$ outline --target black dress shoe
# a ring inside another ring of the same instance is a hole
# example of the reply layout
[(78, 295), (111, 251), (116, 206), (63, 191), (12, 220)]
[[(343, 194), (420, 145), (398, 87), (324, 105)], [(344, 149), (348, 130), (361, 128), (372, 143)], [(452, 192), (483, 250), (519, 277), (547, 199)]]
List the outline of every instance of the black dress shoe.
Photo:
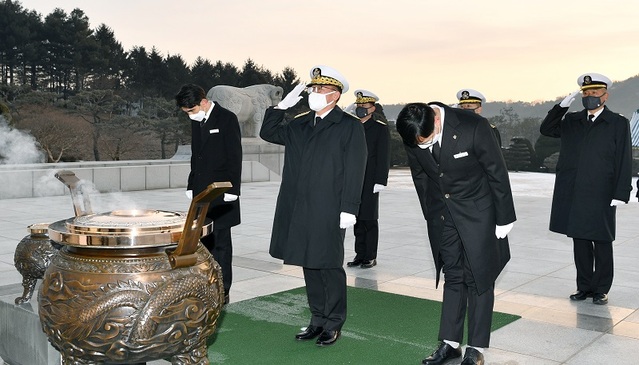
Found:
[(608, 303), (608, 298), (607, 294), (603, 293), (595, 293), (593, 296), (593, 303), (596, 304), (600, 305), (604, 305)]
[(446, 363), (448, 360), (456, 358), (461, 357), (462, 352), (460, 347), (454, 348), (448, 344), (442, 341), (437, 349), (428, 357), (421, 361), (422, 365), (440, 365)]
[(461, 364), (462, 365), (484, 365), (484, 357), (482, 353), (476, 349), (471, 347), (467, 347), (466, 350), (463, 360)]
[(353, 261), (349, 262), (347, 262), (347, 266), (349, 267), (360, 266), (364, 261), (365, 260), (355, 258)]
[(371, 268), (375, 266), (376, 266), (376, 260), (374, 259), (372, 260), (364, 260), (361, 265), (361, 268)]
[(337, 341), (341, 334), (341, 330), (324, 330), (320, 335), (315, 343), (319, 346), (328, 346), (332, 345)]
[(299, 333), (295, 335), (296, 340), (308, 340), (313, 339), (318, 336), (323, 332), (323, 328), (322, 327), (318, 327), (311, 325), (310, 325), (305, 329)]
[(592, 297), (593, 293), (591, 292), (584, 291), (580, 290), (577, 290), (577, 291), (570, 295), (570, 299), (574, 301), (580, 301), (584, 300), (589, 297)]

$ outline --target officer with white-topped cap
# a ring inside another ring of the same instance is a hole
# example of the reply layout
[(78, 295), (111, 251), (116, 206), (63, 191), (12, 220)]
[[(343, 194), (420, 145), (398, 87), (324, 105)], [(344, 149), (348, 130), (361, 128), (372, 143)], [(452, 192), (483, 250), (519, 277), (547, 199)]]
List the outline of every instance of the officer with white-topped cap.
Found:
[(482, 109), (482, 105), (486, 100), (483, 94), (476, 90), (466, 88), (468, 89), (462, 89), (457, 92), (457, 96), (459, 108), (473, 111), (478, 114), (481, 114)]
[(356, 255), (353, 261), (346, 263), (350, 267), (373, 268), (377, 263), (377, 254), (379, 235), (378, 219), (379, 199), (379, 194), (387, 185), (390, 162), (390, 133), (387, 124), (382, 121), (373, 119), (373, 114), (376, 110), (376, 104), (379, 100), (378, 96), (367, 90), (359, 89), (354, 92), (356, 97), (355, 104), (355, 113), (360, 120), (364, 127), (365, 131), (368, 154), (360, 207), (356, 222), (354, 226), (355, 246)]
[[(311, 314), (310, 324), (294, 337), (298, 340), (309, 340), (317, 338), (316, 343), (320, 346), (329, 346), (337, 341), (346, 318), (346, 275), (343, 267), (345, 229), (355, 225), (360, 204), (367, 154), (366, 139), (363, 125), (357, 117), (343, 111), (336, 105), (342, 94), (348, 90), (348, 82), (338, 71), (328, 66), (318, 65), (310, 69), (311, 80), (307, 85), (299, 84), (276, 106), (266, 110), (259, 136), (269, 142), (285, 146), (284, 163), (280, 189), (274, 219), (269, 253), (275, 258), (282, 259), (284, 263), (303, 267), (306, 291)], [(289, 121), (285, 121), (285, 110), (297, 104), (304, 90), (308, 91), (308, 103), (312, 111), (300, 114)]]
[[(597, 73), (585, 73), (576, 80), (581, 89), (570, 94), (550, 110), (540, 127), (541, 134), (561, 139), (561, 146), (556, 175), (550, 222), (550, 231), (564, 234), (573, 239), (574, 257), (577, 274), (576, 280), (577, 291), (570, 295), (570, 300), (581, 301), (591, 297), (594, 304), (608, 304), (608, 293), (611, 287), (613, 278), (613, 252), (612, 242), (615, 238), (615, 224), (616, 206), (628, 202), (631, 190), (632, 162), (631, 140), (629, 121), (623, 116), (613, 112), (605, 106), (612, 83), (608, 77)], [(569, 107), (581, 91), (584, 110), (568, 113)]]
[[(457, 92), (458, 106), (459, 108), (472, 111), (477, 114), (481, 114), (482, 110), (482, 105), (487, 101), (483, 94), (476, 90), (467, 88), (466, 89), (462, 89)], [(499, 146), (501, 147), (502, 143), (500, 134), (496, 126), (491, 124), (491, 127), (496, 138)]]

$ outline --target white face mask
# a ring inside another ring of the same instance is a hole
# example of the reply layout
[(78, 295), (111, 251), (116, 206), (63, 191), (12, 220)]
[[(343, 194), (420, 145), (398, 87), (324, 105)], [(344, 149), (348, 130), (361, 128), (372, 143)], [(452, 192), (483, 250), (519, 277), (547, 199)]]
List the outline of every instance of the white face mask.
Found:
[(322, 94), (314, 92), (311, 92), (308, 97), (308, 99), (309, 107), (314, 111), (319, 111), (323, 109), (332, 103), (334, 102), (332, 100), (330, 103), (326, 101), (326, 96), (336, 92), (337, 91), (333, 91), (331, 92), (326, 94)]
[(418, 143), (417, 146), (422, 149), (427, 149), (433, 146), (437, 143), (441, 141), (442, 134), (440, 132), (433, 137), (433, 139), (427, 142), (422, 143)]
[(190, 114), (188, 115), (190, 119), (196, 121), (200, 122), (205, 118), (206, 114), (203, 110), (200, 110), (199, 112), (192, 114)]

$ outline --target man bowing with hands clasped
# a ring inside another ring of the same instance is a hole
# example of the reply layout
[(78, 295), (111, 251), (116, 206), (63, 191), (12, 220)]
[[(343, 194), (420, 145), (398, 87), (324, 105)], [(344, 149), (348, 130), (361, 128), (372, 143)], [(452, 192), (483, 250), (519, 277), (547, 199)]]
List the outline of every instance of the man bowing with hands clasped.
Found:
[(348, 91), (348, 84), (344, 77), (334, 69), (327, 66), (317, 66), (311, 69), (311, 81), (308, 85), (308, 103), (312, 111), (301, 114), (289, 121), (284, 120), (285, 110), (297, 104), (305, 87), (299, 84), (276, 106), (266, 110), (259, 136), (269, 142), (285, 146), (284, 165), (274, 220), (269, 254), (289, 264), (303, 267), (307, 297), (311, 313), (310, 324), (294, 337), (298, 340), (309, 340), (317, 338), (316, 343), (320, 346), (329, 346), (337, 341), (346, 318), (346, 275), (343, 267), (345, 229), (354, 225), (359, 208), (367, 156), (366, 140), (362, 123), (354, 116), (344, 112), (336, 105), (342, 93)]

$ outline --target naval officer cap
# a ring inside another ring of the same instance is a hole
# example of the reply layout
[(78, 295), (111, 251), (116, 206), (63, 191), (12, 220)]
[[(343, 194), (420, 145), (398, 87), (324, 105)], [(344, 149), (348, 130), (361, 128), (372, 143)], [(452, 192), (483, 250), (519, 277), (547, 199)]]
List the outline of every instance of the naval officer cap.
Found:
[(485, 102), (485, 98), (483, 94), (476, 90), (472, 89), (462, 89), (457, 92), (457, 99), (459, 100), (459, 104), (476, 103), (482, 104), (481, 103)]
[(339, 88), (341, 93), (347, 92), (349, 88), (349, 85), (344, 76), (336, 70), (328, 66), (322, 65), (318, 65), (311, 68), (310, 73), (311, 80), (306, 86), (319, 85), (331, 85), (335, 86)]
[(361, 89), (359, 89), (354, 92), (354, 94), (356, 97), (355, 104), (361, 104), (370, 103), (375, 104), (378, 100), (379, 102), (379, 97), (373, 93), (367, 90)]
[(587, 73), (580, 76), (577, 80), (578, 85), (581, 87), (581, 90), (593, 89), (598, 88), (608, 88), (612, 85), (612, 81), (607, 77), (601, 74), (595, 73)]

